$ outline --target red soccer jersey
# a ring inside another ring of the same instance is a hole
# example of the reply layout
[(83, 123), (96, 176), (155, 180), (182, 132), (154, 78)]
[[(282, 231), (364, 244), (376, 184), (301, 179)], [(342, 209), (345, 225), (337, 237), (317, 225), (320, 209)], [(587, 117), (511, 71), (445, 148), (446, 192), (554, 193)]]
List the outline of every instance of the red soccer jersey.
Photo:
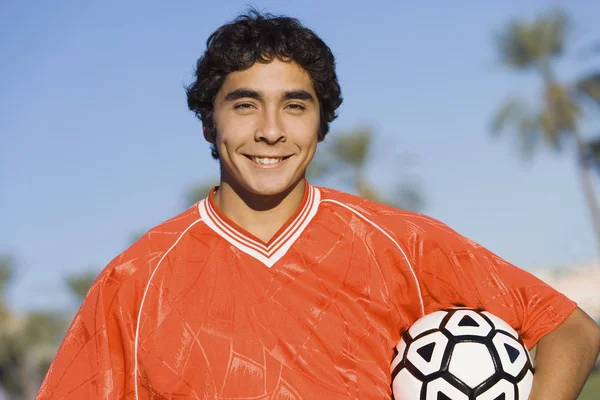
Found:
[(523, 270), (517, 268), (435, 220), (419, 214), (402, 211), (329, 189), (307, 186), (303, 202), (294, 215), (267, 244), (237, 226), (218, 211), (210, 196), (180, 215), (156, 227), (108, 265), (95, 282), (73, 322), (39, 392), (38, 399), (329, 399), (390, 399), (390, 364), (395, 346), (404, 330), (424, 314), (455, 304), (483, 308), (504, 319), (518, 331), (530, 348), (544, 335), (560, 324), (573, 310), (576, 304)]

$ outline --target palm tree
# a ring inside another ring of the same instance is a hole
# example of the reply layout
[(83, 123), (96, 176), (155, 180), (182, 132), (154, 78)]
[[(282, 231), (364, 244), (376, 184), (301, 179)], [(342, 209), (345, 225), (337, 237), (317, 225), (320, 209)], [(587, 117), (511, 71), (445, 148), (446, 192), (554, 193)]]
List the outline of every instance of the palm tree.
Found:
[(0, 323), (3, 319), (4, 314), (8, 312), (8, 307), (5, 301), (6, 288), (10, 281), (13, 274), (13, 260), (11, 256), (6, 254), (1, 254), (0, 257)]
[(11, 256), (4, 254), (0, 256), (0, 392), (4, 393), (12, 390), (16, 385), (16, 379), (11, 379), (10, 375), (12, 371), (12, 359), (10, 338), (12, 337), (13, 316), (9, 309), (5, 296), (7, 287), (13, 274), (13, 262)]
[[(424, 198), (422, 192), (418, 186), (406, 180), (397, 180), (387, 194), (375, 187), (372, 182), (365, 176), (370, 158), (370, 152), (373, 141), (373, 132), (369, 129), (359, 128), (348, 132), (341, 132), (334, 134), (328, 144), (322, 147), (309, 167), (307, 174), (309, 178), (317, 180), (329, 176), (334, 176), (342, 183), (353, 188), (357, 195), (363, 198), (407, 210), (420, 211), (424, 208)], [(406, 155), (397, 159), (392, 171), (395, 175), (409, 159)]]
[(31, 311), (25, 315), (14, 319), (12, 333), (8, 341), (12, 355), (12, 363), (11, 368), (12, 378), (18, 385), (18, 393), (22, 394), (23, 398), (30, 399), (34, 398), (55, 355), (59, 343), (66, 331), (66, 320), (59, 312)]
[(533, 71), (540, 77), (543, 87), (539, 98), (534, 107), (520, 97), (511, 98), (499, 109), (493, 121), (492, 132), (497, 133), (510, 126), (518, 133), (523, 158), (531, 158), (540, 143), (544, 143), (552, 151), (561, 151), (566, 141), (574, 143), (582, 187), (591, 216), (593, 227), (596, 234), (598, 250), (600, 255), (600, 213), (590, 172), (593, 165), (590, 155), (593, 150), (592, 142), (585, 141), (580, 134), (580, 122), (582, 115), (582, 99), (587, 98), (600, 103), (600, 80), (595, 77), (588, 77), (573, 83), (566, 83), (559, 81), (555, 74), (555, 63), (564, 54), (569, 21), (565, 13), (559, 10), (555, 10), (532, 21), (512, 21), (501, 34), (497, 41), (498, 52), (503, 65), (517, 71)]
[(11, 311), (4, 297), (4, 291), (10, 282), (15, 266), (13, 258), (7, 255), (0, 255), (0, 390), (7, 395), (17, 398), (33, 399), (56, 351), (59, 342), (62, 338), (66, 329), (66, 321), (59, 313), (31, 311), (24, 315), (20, 315)]
[(185, 194), (185, 202), (187, 207), (191, 207), (194, 204), (203, 199), (207, 197), (210, 191), (213, 187), (218, 186), (218, 181), (214, 180), (206, 183), (201, 183), (194, 186)]
[[(390, 194), (386, 196), (378, 190), (365, 177), (365, 172), (368, 165), (370, 147), (372, 143), (372, 132), (368, 129), (356, 129), (352, 131), (336, 133), (331, 141), (318, 152), (307, 170), (307, 177), (310, 181), (322, 179), (328, 176), (336, 176), (340, 182), (352, 187), (360, 197), (408, 210), (419, 211), (424, 207), (424, 201), (422, 193), (419, 187), (406, 181), (397, 183), (392, 189)], [(186, 204), (189, 206), (206, 197), (212, 188), (218, 185), (218, 181), (211, 181), (193, 186), (186, 194)], [(400, 163), (395, 167), (401, 167)]]
[(92, 269), (79, 273), (70, 275), (65, 282), (73, 295), (77, 300), (79, 305), (81, 304), (87, 295), (89, 290), (94, 282), (98, 276), (98, 272)]

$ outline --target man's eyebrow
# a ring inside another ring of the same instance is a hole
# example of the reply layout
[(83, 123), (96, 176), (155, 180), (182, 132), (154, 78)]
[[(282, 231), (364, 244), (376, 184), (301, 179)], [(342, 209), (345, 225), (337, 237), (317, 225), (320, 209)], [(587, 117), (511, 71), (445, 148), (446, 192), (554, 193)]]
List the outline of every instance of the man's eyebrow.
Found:
[[(226, 101), (232, 101), (237, 100), (243, 98), (249, 98), (259, 100), (263, 99), (261, 93), (255, 90), (251, 89), (243, 88), (239, 88), (227, 93), (224, 99)], [(306, 100), (311, 102), (315, 102), (314, 96), (305, 90), (299, 89), (285, 92), (282, 97), (283, 100)]]
[(250, 98), (258, 100), (262, 97), (260, 93), (254, 90), (241, 88), (240, 89), (236, 89), (228, 93), (227, 94), (224, 99), (226, 101), (232, 101), (243, 98)]
[(298, 90), (288, 91), (284, 93), (283, 98), (285, 100), (290, 100), (294, 99), (299, 100), (305, 100), (313, 102), (315, 102), (313, 95), (306, 91), (301, 89)]

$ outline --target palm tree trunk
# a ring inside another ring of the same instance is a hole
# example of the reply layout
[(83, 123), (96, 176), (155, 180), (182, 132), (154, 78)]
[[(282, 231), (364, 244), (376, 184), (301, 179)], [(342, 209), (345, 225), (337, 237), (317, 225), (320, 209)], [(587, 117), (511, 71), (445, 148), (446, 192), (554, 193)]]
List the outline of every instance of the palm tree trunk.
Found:
[(598, 257), (600, 258), (600, 207), (597, 199), (593, 182), (590, 173), (589, 163), (586, 156), (586, 149), (576, 129), (572, 133), (575, 141), (577, 150), (578, 170), (582, 187), (591, 217), (593, 227), (596, 237), (596, 245), (598, 253)]
[[(578, 170), (582, 187), (589, 211), (596, 239), (596, 244), (598, 260), (600, 260), (600, 210), (593, 183), (590, 174), (589, 162), (586, 156), (586, 146), (581, 138), (576, 126), (570, 131), (576, 144), (576, 156), (578, 164)], [(545, 84), (547, 88), (555, 84), (556, 80), (548, 59), (544, 59), (538, 66)]]
[(19, 368), (19, 376), (20, 380), (23, 399), (34, 399), (37, 393), (38, 386), (37, 381), (37, 377), (34, 370), (33, 365), (33, 361), (31, 356), (28, 352), (24, 352), (21, 357), (21, 363), (16, 367)]

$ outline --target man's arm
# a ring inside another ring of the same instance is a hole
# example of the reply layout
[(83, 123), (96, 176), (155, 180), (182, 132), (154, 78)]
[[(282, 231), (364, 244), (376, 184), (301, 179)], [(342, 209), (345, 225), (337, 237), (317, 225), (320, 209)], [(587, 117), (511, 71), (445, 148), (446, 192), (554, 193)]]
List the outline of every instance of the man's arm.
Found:
[(566, 320), (554, 330), (540, 339), (536, 347), (535, 360), (535, 371), (532, 389), (529, 400), (535, 400), (541, 399), (566, 400), (576, 399), (582, 388), (600, 352), (600, 327), (584, 312), (580, 308), (576, 308)]
[(121, 278), (113, 265), (109, 265), (100, 275), (92, 286), (69, 328), (40, 388), (36, 400), (122, 399), (131, 391), (131, 342), (131, 319), (127, 302), (126, 290), (119, 291)]
[(454, 231), (442, 223), (430, 220), (427, 225), (422, 221), (424, 235), (414, 257), (427, 312), (457, 304), (484, 309), (504, 320), (516, 330), (528, 347), (536, 345), (536, 368), (530, 400), (550, 400), (575, 399), (583, 386), (600, 350), (600, 330), (595, 322), (576, 306), (575, 302), (530, 273), (518, 268), (485, 248)]

